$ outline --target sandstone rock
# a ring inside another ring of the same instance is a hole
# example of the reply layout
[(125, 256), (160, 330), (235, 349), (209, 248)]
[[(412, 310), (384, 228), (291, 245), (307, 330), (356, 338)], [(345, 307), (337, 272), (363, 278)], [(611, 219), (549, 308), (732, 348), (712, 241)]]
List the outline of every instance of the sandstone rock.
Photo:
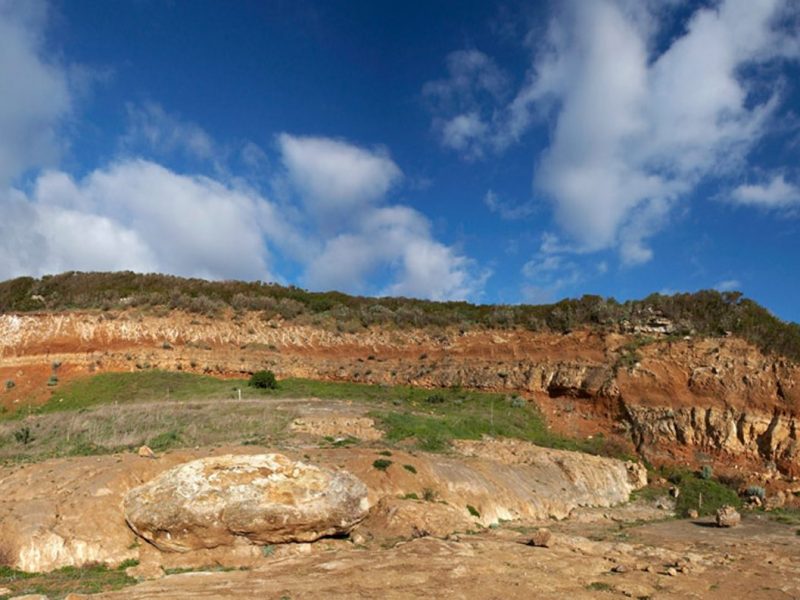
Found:
[(716, 522), (719, 527), (734, 527), (739, 525), (741, 520), (741, 516), (735, 508), (729, 505), (725, 505), (718, 509), (716, 515)]
[(229, 455), (195, 460), (173, 468), (144, 485), (129, 491), (124, 500), (125, 519), (136, 533), (162, 550), (179, 552), (234, 544), (239, 537), (261, 544), (313, 541), (322, 537), (347, 532), (367, 514), (367, 487), (353, 475), (296, 462), (278, 454), (244, 456)]
[(9, 596), (12, 594), (12, 590), (10, 588), (4, 587), (0, 587), (0, 596)]
[(699, 518), (699, 514), (697, 510), (693, 509), (690, 509), (687, 514), (690, 519), (695, 519)]
[(630, 570), (629, 569), (626, 565), (622, 564), (619, 564), (614, 566), (611, 570), (615, 573), (619, 573), (621, 574), (626, 573)]
[(155, 459), (156, 456), (152, 449), (145, 445), (144, 445), (139, 448), (137, 453), (139, 457), (146, 458)]
[(552, 534), (548, 529), (544, 528), (540, 528), (535, 532), (534, 532), (528, 541), (528, 545), (538, 547), (544, 547), (546, 548), (551, 546), (553, 541)]
[(465, 531), (475, 527), (474, 522), (460, 510), (448, 504), (434, 503), (386, 497), (380, 500), (370, 511), (368, 517), (359, 525), (358, 534), (363, 535), (367, 534), (374, 539), (404, 538), (409, 539), (431, 536), (443, 538), (457, 531)]
[(677, 571), (674, 567), (670, 567), (666, 569), (666, 574), (670, 576), (677, 576), (678, 572)]

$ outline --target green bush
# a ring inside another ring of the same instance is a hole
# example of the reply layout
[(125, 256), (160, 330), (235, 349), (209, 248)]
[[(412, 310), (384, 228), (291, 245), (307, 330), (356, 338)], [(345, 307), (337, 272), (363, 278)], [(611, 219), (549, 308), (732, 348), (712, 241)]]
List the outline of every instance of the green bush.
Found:
[(5, 383), (5, 388), (6, 390), (10, 390), (14, 388), (15, 386), (15, 382), (12, 380), (7, 380)]
[(260, 389), (277, 389), (277, 381), (274, 373), (269, 370), (263, 370), (253, 373), (249, 380), (248, 385)]
[(740, 509), (742, 503), (736, 491), (711, 478), (707, 480), (692, 472), (675, 469), (665, 469), (663, 472), (668, 480), (679, 487), (680, 493), (676, 501), (676, 513), (682, 517), (688, 516), (689, 511), (695, 509), (702, 516), (715, 514), (716, 510), (724, 505), (730, 505)]
[(466, 505), (466, 507), (470, 515), (477, 518), (480, 518), (480, 513), (474, 506), (470, 505)]
[(713, 475), (713, 468), (709, 465), (704, 465), (700, 470), (699, 477), (704, 480), (708, 480), (712, 479)]
[(385, 459), (378, 459), (373, 462), (373, 467), (378, 470), (385, 471), (388, 469), (391, 464), (393, 464), (391, 460)]
[(764, 487), (755, 485), (751, 485), (746, 488), (745, 492), (745, 496), (750, 497), (756, 497), (763, 501), (766, 497), (766, 491)]

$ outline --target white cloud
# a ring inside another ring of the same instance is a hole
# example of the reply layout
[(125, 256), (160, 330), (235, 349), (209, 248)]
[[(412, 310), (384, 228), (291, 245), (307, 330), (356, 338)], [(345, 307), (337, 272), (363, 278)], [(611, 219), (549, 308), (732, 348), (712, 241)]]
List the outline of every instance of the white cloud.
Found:
[(460, 152), (465, 158), (472, 159), (481, 157), (493, 128), (492, 123), (494, 115), (491, 105), (502, 100), (506, 95), (509, 84), (508, 76), (485, 54), (475, 49), (452, 52), (446, 59), (448, 78), (427, 82), (422, 89), (423, 97), (427, 100), (434, 115), (433, 128), (437, 133), (443, 146)]
[(128, 160), (95, 171), (78, 181), (61, 171), (48, 171), (38, 176), (29, 199), (14, 191), (5, 203), (13, 209), (13, 218), (3, 221), (4, 234), (0, 240), (0, 277), (61, 272), (65, 270), (114, 270), (127, 269), (143, 272), (155, 271), (208, 278), (270, 279), (269, 256), (265, 241), (268, 232), (279, 235), (283, 229), (273, 206), (263, 198), (246, 189), (237, 189), (205, 177), (180, 175), (150, 161)]
[(372, 151), (338, 140), (328, 138), (295, 136), (284, 133), (277, 136), (283, 164), (292, 183), (300, 192), (304, 201), (315, 211), (321, 211), (327, 215), (335, 211), (350, 211), (380, 199), (402, 178), (402, 172), (383, 149)]
[(488, 190), (484, 197), (484, 203), (491, 212), (499, 215), (502, 219), (509, 220), (516, 220), (528, 217), (536, 212), (536, 206), (531, 202), (527, 202), (519, 204), (514, 204), (501, 200), (497, 194), (492, 190)]
[(140, 105), (131, 103), (127, 104), (128, 122), (128, 129), (120, 141), (126, 149), (145, 149), (150, 153), (164, 155), (179, 152), (196, 159), (211, 160), (217, 152), (214, 141), (208, 133), (198, 125), (167, 112), (158, 104), (151, 101)]
[(741, 288), (741, 281), (734, 279), (730, 279), (721, 281), (714, 286), (714, 289), (721, 292), (732, 291), (737, 290)]
[[(487, 274), (478, 272), (474, 262), (458, 253), (455, 249), (434, 239), (429, 221), (421, 213), (407, 206), (384, 204), (386, 194), (403, 175), (383, 150), (369, 150), (338, 140), (314, 137), (297, 137), (282, 133), (279, 143), (289, 185), (302, 196), (305, 210), (300, 219), (317, 226), (306, 234), (319, 242), (308, 244), (303, 261), (305, 265), (304, 282), (313, 289), (336, 289), (358, 293), (375, 291), (374, 280), (388, 278), (388, 284), (377, 289), (379, 293), (408, 295), (437, 299), (463, 299), (480, 293)], [(331, 227), (331, 219), (336, 219), (335, 227)]]
[[(795, 28), (779, 26), (798, 20), (798, 5), (784, 0), (726, 0), (695, 10), (683, 31), (664, 48), (661, 24), (673, 20), (661, 18), (674, 4), (625, 0), (572, 1), (558, 6), (546, 35), (532, 42), (534, 57), (524, 83), (510, 102), (466, 110), (461, 107), (435, 113), (434, 121), (447, 123), (461, 115), (480, 114), (483, 127), (474, 135), (459, 138), (468, 158), (480, 157), (486, 149), (502, 150), (518, 140), (535, 123), (548, 119), (552, 126), (550, 143), (537, 162), (534, 179), (535, 189), (552, 201), (556, 221), (578, 249), (588, 252), (617, 247), (624, 263), (639, 264), (653, 257), (646, 240), (665, 226), (675, 202), (689, 194), (704, 177), (728, 175), (743, 167), (748, 152), (766, 133), (771, 118), (780, 105), (782, 85), (763, 66), (779, 60), (798, 60), (800, 36)], [(735, 198), (747, 198), (751, 203), (786, 202), (792, 191), (777, 184), (768, 191), (744, 188)], [(474, 99), (475, 81), (461, 77), (460, 96)]]
[(2, 0), (0, 4), (0, 101), (0, 188), (4, 187), (28, 169), (55, 163), (64, 148), (58, 134), (62, 120), (70, 114), (72, 103), (66, 68), (44, 59), (42, 49), (42, 34), (46, 20), (46, 5), (40, 1), (13, 2)]
[(730, 196), (729, 201), (739, 205), (760, 207), (767, 209), (783, 209), (800, 205), (800, 187), (786, 181), (783, 175), (777, 175), (765, 184), (745, 184), (734, 189)]
[(483, 122), (477, 112), (470, 112), (470, 113), (458, 115), (449, 120), (442, 122), (440, 126), (443, 145), (450, 148), (470, 153), (479, 156), (482, 152), (481, 147), (482, 141), (488, 130), (488, 126)]

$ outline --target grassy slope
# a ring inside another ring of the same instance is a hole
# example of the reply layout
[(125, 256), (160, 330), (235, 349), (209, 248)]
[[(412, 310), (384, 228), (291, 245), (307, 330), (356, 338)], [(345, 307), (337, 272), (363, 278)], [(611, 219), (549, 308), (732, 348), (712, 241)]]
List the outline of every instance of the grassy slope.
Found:
[[(386, 440), (395, 443), (414, 443), (418, 448), (444, 452), (452, 439), (478, 439), (484, 434), (527, 440), (541, 445), (604, 454), (620, 454), (619, 450), (597, 436), (591, 440), (575, 440), (556, 435), (549, 431), (541, 415), (532, 404), (505, 395), (450, 389), (433, 391), (419, 388), (291, 379), (281, 380), (277, 390), (261, 390), (248, 387), (245, 380), (224, 380), (211, 377), (177, 372), (145, 371), (130, 373), (107, 373), (76, 381), (56, 391), (48, 403), (33, 410), (4, 415), (0, 421), (0, 460), (40, 460), (51, 456), (97, 454), (128, 450), (146, 442), (159, 452), (174, 447), (228, 443), (273, 444), (283, 439), (284, 430), (293, 417), (290, 403), (278, 409), (265, 400), (317, 397), (326, 399), (367, 403), (371, 409), (370, 414), (386, 432)], [(153, 409), (143, 409), (139, 403), (152, 403)], [(237, 401), (238, 389), (242, 389), (243, 403)]]

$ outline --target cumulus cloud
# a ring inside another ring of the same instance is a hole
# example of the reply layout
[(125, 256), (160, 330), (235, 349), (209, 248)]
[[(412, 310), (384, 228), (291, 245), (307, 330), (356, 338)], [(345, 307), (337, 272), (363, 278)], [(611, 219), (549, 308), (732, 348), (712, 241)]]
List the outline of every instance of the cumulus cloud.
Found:
[(492, 133), (494, 114), (493, 105), (503, 100), (509, 89), (509, 77), (485, 54), (475, 49), (451, 52), (446, 59), (448, 76), (443, 79), (427, 82), (423, 87), (422, 92), (434, 115), (433, 127), (445, 147), (458, 151), (464, 157), (470, 159), (481, 157)]
[(46, 20), (47, 8), (43, 1), (13, 2), (2, 0), (0, 4), (0, 102), (0, 187), (4, 187), (28, 169), (55, 163), (64, 148), (58, 133), (63, 118), (70, 114), (72, 104), (67, 69), (43, 57), (42, 38)]
[(79, 181), (60, 171), (46, 171), (37, 178), (28, 198), (18, 191), (9, 192), (4, 204), (11, 209), (12, 218), (3, 220), (3, 234), (0, 238), (0, 277), (60, 272), (66, 270), (114, 270), (127, 269), (143, 272), (163, 272), (208, 278), (272, 279), (269, 269), (270, 258), (265, 242), (267, 231), (279, 236), (282, 229), (274, 206), (251, 190), (234, 188), (205, 177), (180, 175), (157, 164), (143, 160), (128, 160), (94, 171)]
[[(307, 223), (317, 223), (316, 228), (308, 232), (308, 237), (318, 240), (307, 245), (303, 280), (314, 289), (336, 289), (359, 293), (399, 294), (437, 299), (464, 299), (479, 293), (488, 274), (479, 272), (474, 262), (433, 237), (430, 223), (424, 215), (407, 206), (386, 204), (386, 194), (402, 177), (402, 172), (382, 149), (370, 150), (339, 140), (283, 134), (278, 139), (288, 184), (302, 197), (305, 212), (300, 218)], [(385, 278), (386, 284), (375, 289), (373, 282)], [(337, 227), (328, 226), (334, 210)]]
[(785, 180), (784, 175), (776, 175), (764, 184), (745, 184), (734, 189), (729, 198), (729, 202), (740, 205), (760, 207), (766, 209), (784, 209), (800, 205), (800, 187)]
[(368, 150), (346, 142), (322, 137), (296, 136), (283, 133), (278, 136), (278, 143), (282, 161), (291, 182), (300, 193), (302, 198), (313, 211), (319, 211), (327, 216), (333, 211), (351, 211), (381, 198), (401, 179), (402, 173), (399, 168), (383, 149)]
[[(663, 16), (674, 4), (605, 0), (586, 2), (574, 0), (558, 6), (546, 35), (532, 41), (533, 61), (522, 85), (509, 103), (434, 114), (434, 122), (450, 123), (457, 116), (481, 114), (480, 126), (456, 128), (477, 133), (454, 138), (458, 144), (443, 138), (444, 145), (470, 149), (470, 157), (480, 156), (488, 149), (500, 151), (517, 141), (535, 123), (548, 123), (551, 133), (548, 145), (538, 159), (534, 175), (535, 192), (551, 200), (558, 225), (582, 251), (618, 248), (623, 263), (646, 263), (653, 255), (646, 241), (666, 224), (675, 202), (689, 194), (704, 178), (723, 176), (743, 167), (748, 152), (767, 132), (770, 119), (780, 107), (782, 86), (768, 67), (781, 60), (798, 60), (800, 43), (797, 29), (779, 24), (798, 21), (798, 6), (786, 0), (725, 0), (695, 9), (679, 34), (664, 45)], [(778, 182), (770, 191), (744, 188), (734, 193), (734, 199), (749, 199), (749, 203), (788, 202), (792, 191)], [(464, 98), (476, 97), (462, 89), (477, 83), (462, 76), (459, 92)]]

